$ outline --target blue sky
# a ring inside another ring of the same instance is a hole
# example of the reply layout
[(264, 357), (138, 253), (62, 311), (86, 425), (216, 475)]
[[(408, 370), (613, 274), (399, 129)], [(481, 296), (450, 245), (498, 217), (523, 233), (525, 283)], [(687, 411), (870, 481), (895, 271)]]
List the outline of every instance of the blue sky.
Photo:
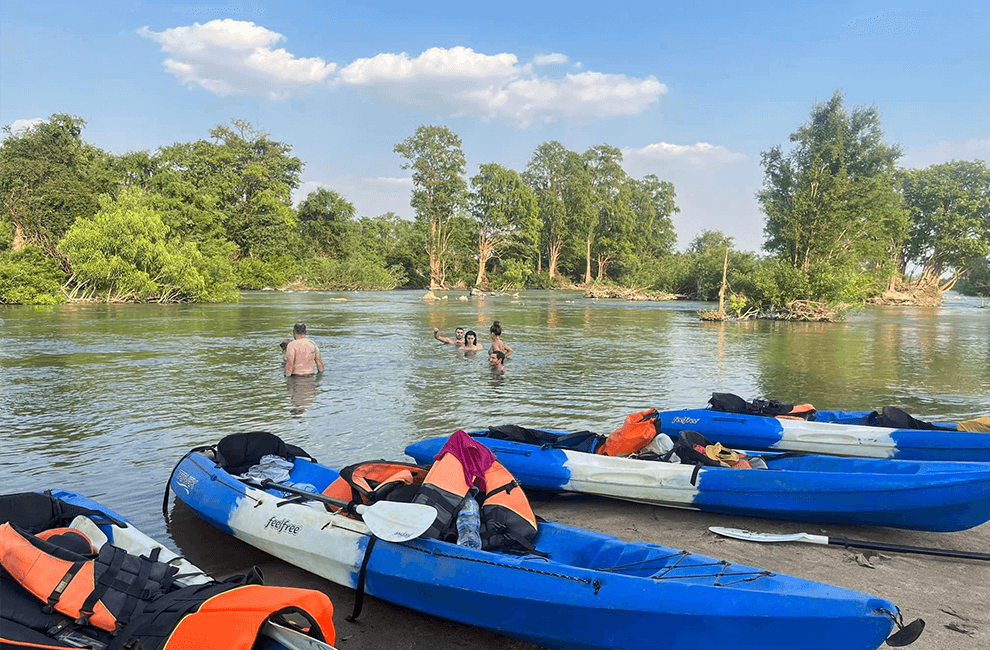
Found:
[(538, 144), (553, 139), (578, 152), (603, 141), (624, 150), (624, 168), (636, 178), (652, 172), (676, 185), (681, 212), (674, 220), (682, 250), (701, 229), (724, 230), (745, 250), (760, 250), (763, 222), (753, 195), (762, 183), (760, 152), (781, 143), (809, 116), (812, 105), (843, 89), (847, 105), (877, 105), (888, 141), (905, 146), (904, 166), (917, 167), (955, 159), (990, 159), (990, 6), (985, 2), (904, 3), (894, 6), (869, 2), (545, 3), (414, 3), (256, 2), (221, 4), (136, 2), (60, 2), (0, 0), (0, 124), (17, 127), (61, 111), (87, 120), (84, 139), (117, 154), (206, 138), (211, 127), (241, 118), (289, 145), (306, 164), (297, 200), (320, 184), (343, 193), (363, 216), (391, 211), (410, 218), (408, 175), (392, 148), (422, 124), (443, 124), (462, 137), (470, 176), (481, 163), (494, 162), (522, 171)]

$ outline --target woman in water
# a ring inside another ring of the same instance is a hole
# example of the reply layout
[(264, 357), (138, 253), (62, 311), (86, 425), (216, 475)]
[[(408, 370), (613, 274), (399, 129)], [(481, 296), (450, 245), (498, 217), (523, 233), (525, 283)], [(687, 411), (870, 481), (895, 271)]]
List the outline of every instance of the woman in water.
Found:
[(490, 353), (498, 351), (502, 352), (505, 356), (512, 354), (513, 349), (501, 340), (502, 329), (499, 321), (494, 321), (490, 328), (490, 332), (492, 340), (492, 344), (489, 350)]
[(483, 346), (478, 343), (476, 331), (468, 330), (465, 334), (463, 343), (459, 346), (459, 350), (475, 352), (483, 350)]

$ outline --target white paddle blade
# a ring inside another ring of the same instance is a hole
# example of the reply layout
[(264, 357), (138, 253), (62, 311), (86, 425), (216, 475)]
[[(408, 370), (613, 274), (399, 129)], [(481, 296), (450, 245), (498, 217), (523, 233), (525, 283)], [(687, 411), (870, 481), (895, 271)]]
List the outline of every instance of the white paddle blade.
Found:
[(811, 535), (806, 533), (780, 534), (753, 532), (740, 529), (713, 526), (708, 528), (711, 532), (723, 536), (749, 541), (770, 543), (783, 542), (796, 542), (798, 541), (819, 544), (828, 544), (828, 538), (823, 536)]
[(356, 505), (356, 511), (362, 518), (372, 534), (385, 541), (396, 542), (404, 542), (418, 537), (428, 530), (437, 517), (437, 511), (433, 506), (422, 504), (382, 501), (369, 505)]

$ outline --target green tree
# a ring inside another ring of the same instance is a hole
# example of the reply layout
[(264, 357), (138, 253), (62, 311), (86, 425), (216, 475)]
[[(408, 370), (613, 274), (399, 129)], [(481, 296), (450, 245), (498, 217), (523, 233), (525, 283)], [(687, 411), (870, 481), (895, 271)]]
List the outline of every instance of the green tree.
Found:
[(356, 250), (350, 239), (355, 211), (354, 205), (337, 192), (320, 187), (308, 195), (299, 205), (297, 210), (304, 247), (319, 257), (330, 257), (343, 258), (346, 253)]
[(402, 279), (397, 285), (411, 288), (424, 288), (429, 286), (429, 265), (425, 250), (425, 242), (422, 231), (418, 229), (414, 223), (390, 212), (373, 218), (362, 216), (358, 222), (358, 246), (376, 259), (382, 259), (395, 277)]
[(17, 251), (0, 252), (0, 304), (59, 304), (66, 301), (61, 289), (66, 276), (56, 260), (45, 255), (40, 247), (28, 244)]
[(676, 192), (673, 184), (667, 181), (661, 181), (656, 175), (650, 174), (639, 180), (629, 179), (631, 211), (633, 215), (632, 240), (636, 254), (642, 257), (660, 258), (673, 254), (677, 239), (672, 217), (681, 211), (676, 204)]
[(632, 249), (630, 236), (633, 228), (633, 216), (631, 208), (631, 188), (626, 174), (622, 167), (622, 154), (620, 150), (606, 143), (590, 148), (583, 156), (586, 170), (591, 178), (593, 207), (596, 215), (592, 220), (595, 224), (587, 236), (587, 256), (585, 282), (591, 282), (591, 255), (593, 247), (596, 256), (598, 281), (604, 281), (610, 263), (616, 259), (620, 259), (630, 254)]
[(494, 163), (480, 165), (479, 173), (471, 179), (472, 191), (469, 196), (470, 212), (477, 223), (478, 241), (478, 271), (474, 286), (485, 287), (488, 283), (486, 265), (515, 242), (517, 250), (531, 250), (538, 239), (539, 225), (536, 198), (531, 189), (524, 184), (518, 173)]
[[(942, 291), (949, 290), (962, 275), (972, 266), (973, 260), (986, 259), (990, 250), (990, 171), (985, 162), (978, 160), (970, 162), (954, 160), (948, 163), (933, 165), (924, 169), (902, 170), (900, 177), (904, 200), (911, 218), (910, 235), (905, 244), (901, 268), (902, 274), (910, 262), (921, 268), (921, 282), (930, 283), (940, 282)], [(943, 283), (940, 279), (947, 274), (951, 275)]]
[(413, 188), (411, 204), (416, 214), (416, 220), (425, 234), (425, 248), (429, 259), (430, 275), (430, 289), (445, 286), (447, 266), (450, 257), (451, 221), (466, 204), (467, 184), (463, 178), (466, 162), (461, 146), (461, 139), (445, 127), (431, 126), (419, 126), (414, 135), (394, 146), (394, 151), (405, 159), (402, 169), (412, 169)]
[(626, 184), (629, 197), (630, 229), (628, 236), (628, 251), (620, 260), (619, 280), (629, 286), (648, 287), (674, 293), (678, 284), (672, 279), (677, 274), (673, 269), (665, 270), (664, 266), (675, 262), (674, 248), (677, 242), (672, 217), (680, 209), (675, 205), (676, 193), (672, 183), (660, 180), (656, 175), (647, 175), (641, 180), (629, 178)]
[(231, 301), (237, 298), (231, 265), (222, 255), (207, 260), (193, 243), (181, 243), (168, 237), (168, 229), (138, 189), (128, 189), (115, 200), (107, 194), (100, 197), (100, 211), (92, 217), (79, 217), (59, 244), (60, 251), (70, 260), (72, 274), (69, 282), (77, 293), (101, 295), (106, 301), (156, 301), (161, 302), (204, 301)]
[(895, 163), (901, 155), (901, 147), (884, 143), (878, 110), (874, 107), (855, 107), (851, 113), (845, 109), (841, 92), (837, 91), (829, 101), (814, 106), (809, 120), (790, 136), (792, 147), (786, 155), (778, 145), (761, 155), (766, 178), (757, 198), (766, 217), (764, 249), (779, 256), (806, 273), (839, 266), (862, 268), (890, 266), (907, 227), (906, 216), (894, 181)]
[(85, 120), (65, 114), (54, 114), (48, 120), (16, 134), (4, 127), (7, 136), (0, 145), (0, 200), (3, 204), (0, 219), (14, 227), (15, 248), (31, 243), (40, 246), (48, 256), (58, 256), (57, 243), (78, 217), (93, 215), (98, 209), (98, 195), (115, 190), (118, 179), (105, 152), (83, 141), (82, 136)]
[(692, 241), (686, 252), (690, 262), (691, 273), (686, 280), (691, 284), (686, 293), (693, 293), (699, 300), (713, 300), (717, 295), (722, 283), (722, 278), (726, 249), (732, 250), (733, 244), (733, 238), (726, 235), (722, 231), (703, 230)]
[[(553, 281), (558, 275), (558, 266), (562, 250), (570, 235), (571, 227), (565, 202), (565, 195), (567, 191), (567, 174), (568, 150), (556, 140), (539, 145), (527, 165), (523, 178), (536, 195), (539, 214), (542, 223), (541, 236), (541, 248), (546, 251), (548, 263), (547, 270), (549, 278)], [(542, 272), (542, 254), (537, 260), (537, 273)]]

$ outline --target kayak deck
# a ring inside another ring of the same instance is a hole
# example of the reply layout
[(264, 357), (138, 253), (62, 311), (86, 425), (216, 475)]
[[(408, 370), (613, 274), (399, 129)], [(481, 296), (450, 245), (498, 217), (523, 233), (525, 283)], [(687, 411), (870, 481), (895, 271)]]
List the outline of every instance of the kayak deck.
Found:
[[(734, 646), (751, 648), (778, 647), (835, 648), (835, 638), (842, 639), (841, 648), (870, 650), (880, 645), (893, 628), (896, 607), (885, 599), (653, 544), (623, 541), (612, 536), (553, 523), (541, 523), (533, 545), (542, 555), (516, 555), (471, 549), (438, 540), (416, 539), (402, 544), (378, 540), (370, 551), (371, 535), (363, 523), (281, 495), (277, 487), (262, 490), (243, 483), (200, 454), (191, 454), (179, 463), (172, 487), (184, 480), (189, 489), (176, 488), (176, 495), (207, 521), (249, 543), (340, 584), (354, 588), (365, 564), (365, 589), (369, 595), (433, 615), (489, 629), (550, 648), (570, 649), (641, 648), (655, 643), (659, 630), (671, 650), (722, 647), (722, 642), (710, 633), (715, 622), (751, 632), (746, 639), (733, 639)], [(309, 483), (322, 492), (339, 474), (329, 468), (297, 457), (289, 481)]]
[[(664, 506), (734, 514), (830, 523), (847, 523), (943, 532), (963, 530), (990, 521), (990, 464), (883, 460), (864, 458), (765, 452), (756, 454), (766, 462), (768, 470), (709, 467), (604, 455), (485, 437), (482, 432), (474, 432), (477, 441), (487, 446), (525, 488), (554, 492), (575, 492)], [(429, 464), (445, 440), (440, 436), (408, 445), (406, 452), (421, 464)]]

